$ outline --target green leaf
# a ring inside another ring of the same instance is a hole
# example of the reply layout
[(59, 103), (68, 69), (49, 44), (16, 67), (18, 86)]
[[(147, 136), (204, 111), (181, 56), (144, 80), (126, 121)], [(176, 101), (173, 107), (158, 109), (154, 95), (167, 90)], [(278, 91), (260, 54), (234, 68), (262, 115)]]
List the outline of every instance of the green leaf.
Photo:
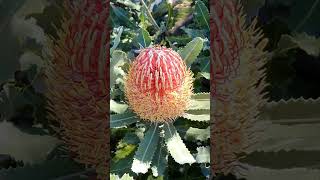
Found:
[(197, 37), (187, 44), (184, 48), (179, 50), (178, 52), (182, 58), (186, 63), (188, 66), (192, 66), (190, 65), (195, 61), (197, 57), (200, 53), (203, 47), (204, 40), (202, 38), (198, 37)]
[[(51, 160), (45, 161), (39, 164), (32, 165), (28, 165), (28, 164), (22, 167), (18, 167), (13, 169), (1, 170), (0, 173), (0, 179), (7, 180), (11, 180), (30, 179), (35, 180), (54, 179), (76, 173), (85, 171), (85, 169), (78, 164), (69, 159), (54, 159), (56, 160)], [(81, 175), (75, 175), (72, 177), (79, 179)]]
[(110, 88), (112, 88), (118, 78), (125, 75), (125, 73), (121, 67), (122, 66), (127, 62), (128, 62), (127, 55), (125, 52), (118, 50), (114, 50), (111, 56), (110, 61)]
[(306, 179), (304, 180), (318, 179), (320, 176), (320, 170), (316, 169), (299, 168), (283, 169), (277, 170), (279, 169), (271, 169), (258, 167), (246, 165), (248, 167), (248, 171), (243, 173), (245, 173), (245, 178), (249, 180), (253, 180), (257, 179), (262, 180), (282, 180), (286, 179), (295, 180), (301, 180)]
[(194, 29), (185, 27), (181, 27), (181, 28), (189, 37), (195, 39), (193, 38), (199, 37), (204, 39), (208, 37), (207, 34), (209, 34), (209, 30), (205, 29)]
[(117, 103), (117, 102), (111, 99), (110, 100), (110, 108), (111, 112), (114, 112), (120, 114), (124, 113), (127, 109), (128, 107), (128, 105), (124, 104)]
[(127, 145), (123, 145), (125, 146), (119, 149), (115, 152), (115, 156), (114, 156), (113, 160), (116, 162), (127, 157), (128, 156), (136, 149), (136, 145), (129, 144), (125, 144)]
[(164, 174), (165, 170), (168, 165), (168, 153), (166, 147), (164, 143), (163, 139), (162, 137), (161, 142), (155, 153), (152, 163), (152, 168), (151, 168), (153, 176), (157, 177), (160, 176), (164, 176)]
[(311, 36), (305, 33), (301, 33), (303, 34), (298, 34), (292, 37), (293, 36), (287, 35), (282, 35), (278, 45), (281, 51), (285, 51), (293, 49), (298, 47), (302, 49), (308, 54), (312, 56), (318, 57), (320, 54), (320, 39), (313, 36)]
[(144, 29), (140, 28), (138, 35), (135, 39), (134, 41), (137, 47), (141, 48), (145, 48), (149, 46), (151, 43), (151, 38), (149, 34), (149, 32)]
[(128, 111), (128, 112), (121, 114), (111, 115), (110, 127), (113, 128), (123, 127), (134, 123), (138, 121), (138, 118), (136, 114), (132, 112)]
[(148, 130), (145, 134), (144, 138), (139, 145), (138, 149), (134, 157), (133, 163), (131, 168), (133, 172), (137, 173), (141, 173), (145, 174), (148, 170), (150, 167), (153, 157), (158, 146), (159, 138), (160, 133), (159, 130), (158, 124), (154, 123), (156, 124), (151, 124)]
[(320, 98), (314, 99), (305, 99), (301, 97), (302, 98), (295, 99), (281, 100), (276, 102), (272, 101), (266, 104), (261, 111), (261, 116), (263, 119), (272, 121), (272, 123), (277, 124), (285, 125), (304, 124), (313, 124), (320, 123), (320, 110), (319, 112), (320, 104)]
[(320, 124), (311, 124), (293, 125), (289, 125), (267, 124), (264, 130), (258, 143), (257, 143), (249, 149), (250, 152), (253, 151), (276, 152), (280, 150), (284, 150), (289, 151), (291, 150), (310, 151), (320, 150), (320, 144), (319, 140), (320, 136), (319, 130), (320, 128)]
[(196, 77), (197, 78), (201, 78), (202, 77), (208, 80), (210, 80), (210, 73), (204, 72), (199, 72)]
[(185, 136), (183, 137), (187, 140), (191, 140), (193, 141), (197, 140), (202, 141), (207, 141), (210, 137), (210, 126), (205, 129), (202, 129), (190, 127), (186, 132)]
[(11, 123), (4, 121), (0, 123), (0, 154), (9, 154), (18, 160), (22, 160), (23, 162), (32, 164), (34, 163), (38, 163), (46, 159), (47, 153), (52, 150), (58, 144), (62, 142), (56, 138), (51, 136), (45, 135), (33, 135), (25, 133), (20, 130)]
[(125, 173), (121, 178), (117, 175), (115, 174), (111, 174), (110, 176), (110, 180), (134, 180), (133, 177), (132, 178), (129, 174)]
[(164, 134), (165, 140), (168, 150), (175, 161), (180, 164), (184, 164), (188, 163), (191, 164), (195, 162), (195, 160), (193, 156), (191, 154), (182, 140), (180, 136), (172, 123), (165, 123), (164, 126)]
[[(131, 28), (135, 28), (135, 25), (131, 22), (129, 18), (130, 16), (128, 12), (129, 11), (127, 11), (120, 7), (116, 6), (112, 4), (110, 4), (111, 8), (111, 16), (110, 16), (112, 20), (121, 22), (121, 24), (126, 25), (126, 26)], [(117, 17), (116, 18), (116, 19), (113, 18)]]
[(114, 40), (113, 41), (113, 45), (111, 49), (110, 50), (110, 54), (113, 54), (113, 51), (116, 49), (120, 42), (122, 33), (123, 31), (123, 26), (120, 26), (118, 29), (117, 35), (116, 36)]
[(194, 94), (191, 99), (191, 106), (187, 109), (190, 110), (199, 110), (203, 109), (210, 110), (210, 93), (197, 93), (199, 94)]
[(210, 62), (211, 64), (210, 59), (210, 58), (208, 55), (207, 57), (203, 57), (197, 58), (196, 62), (199, 63), (200, 71), (203, 72), (210, 73)]
[(197, 22), (201, 28), (205, 28), (209, 30), (210, 29), (209, 22), (209, 13), (208, 9), (204, 3), (200, 0), (198, 0), (197, 2), (196, 0), (195, 9), (195, 14), (194, 12), (195, 18)]
[(118, 161), (113, 161), (112, 159), (110, 169), (110, 173), (114, 173), (118, 175), (122, 175), (131, 171), (130, 169), (132, 164), (134, 153), (131, 153), (130, 155), (125, 158)]
[(199, 163), (210, 163), (210, 147), (208, 146), (204, 147), (197, 147), (196, 162)]
[(210, 110), (189, 110), (181, 116), (185, 118), (193, 121), (208, 122), (210, 121)]

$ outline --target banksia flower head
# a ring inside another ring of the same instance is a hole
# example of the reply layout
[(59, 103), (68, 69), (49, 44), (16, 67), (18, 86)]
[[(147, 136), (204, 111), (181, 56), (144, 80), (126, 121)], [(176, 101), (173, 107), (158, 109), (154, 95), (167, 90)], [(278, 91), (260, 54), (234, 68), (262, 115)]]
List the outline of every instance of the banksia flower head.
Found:
[(171, 49), (163, 47), (157, 46), (155, 47), (147, 48), (143, 49), (133, 62), (131, 65), (125, 81), (125, 92), (129, 105), (135, 113), (139, 115), (141, 119), (153, 122), (162, 122), (171, 121), (183, 114), (186, 109), (188, 108), (193, 89), (193, 83), (192, 74), (179, 54)]
[(216, 103), (213, 108), (212, 115), (213, 119), (211, 129), (211, 149), (212, 169), (213, 173), (221, 173), (226, 174), (230, 173), (239, 174), (245, 168), (241, 162), (241, 158), (254, 150), (254, 146), (259, 142), (260, 134), (264, 127), (261, 122), (258, 121), (261, 109), (266, 102), (263, 91), (266, 86), (264, 78), (265, 75), (263, 67), (266, 62), (266, 53), (264, 49), (268, 40), (262, 38), (263, 34), (260, 30), (256, 28), (256, 20), (254, 20), (250, 26), (245, 26), (245, 17), (242, 13), (242, 7), (237, 0), (214, 0), (211, 2), (212, 14), (212, 20), (214, 26), (211, 39), (212, 55), (212, 63), (213, 77), (211, 87), (214, 90), (212, 102)]
[(108, 14), (107, 3), (101, 0), (85, 0), (75, 2), (65, 1), (64, 8), (66, 13), (63, 19), (61, 27), (57, 31), (58, 37), (49, 37), (48, 42), (51, 53), (48, 57), (48, 67), (46, 71), (48, 90), (46, 95), (49, 100), (50, 104), (49, 108), (51, 112), (50, 118), (59, 123), (58, 133), (63, 139), (77, 161), (87, 165), (96, 169), (101, 178), (105, 179), (108, 175), (108, 156), (109, 152), (108, 147), (108, 120), (109, 108), (108, 87), (107, 80), (109, 76), (108, 68), (107, 64), (108, 60), (108, 48), (109, 36), (107, 22)]

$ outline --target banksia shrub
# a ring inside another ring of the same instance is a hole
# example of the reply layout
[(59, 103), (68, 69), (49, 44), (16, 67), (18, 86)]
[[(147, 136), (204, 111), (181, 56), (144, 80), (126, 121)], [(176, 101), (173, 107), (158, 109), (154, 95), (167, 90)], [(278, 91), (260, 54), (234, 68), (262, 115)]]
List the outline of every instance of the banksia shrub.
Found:
[(178, 53), (170, 49), (163, 47), (153, 47), (144, 49), (143, 49), (132, 64), (127, 75), (125, 85), (125, 92), (129, 105), (133, 110), (133, 111), (139, 115), (141, 119), (147, 120), (153, 122), (160, 122), (171, 121), (182, 115), (189, 106), (192, 93), (193, 85), (192, 74)]
[(257, 120), (259, 116), (261, 109), (266, 102), (263, 92), (266, 85), (264, 78), (264, 71), (263, 67), (266, 62), (266, 53), (264, 49), (266, 45), (266, 39), (262, 39), (262, 34), (260, 30), (256, 28), (256, 21), (253, 21), (252, 25), (248, 27), (245, 26), (245, 17), (242, 12), (239, 2), (235, 1), (214, 0), (211, 4), (213, 25), (212, 29), (212, 59), (213, 79), (210, 87), (215, 91), (212, 95), (214, 104), (212, 125), (211, 132), (211, 147), (212, 169), (213, 173), (222, 173), (224, 174), (240, 172), (241, 164), (239, 161), (242, 157), (242, 155), (250, 153), (254, 144), (259, 142), (259, 133), (263, 128)]
[(48, 61), (48, 67), (46, 72), (47, 78), (48, 90), (47, 97), (50, 102), (51, 119), (59, 123), (58, 133), (63, 139), (71, 152), (74, 154), (77, 161), (92, 167), (96, 169), (101, 178), (107, 177), (108, 173), (108, 167), (107, 163), (109, 151), (108, 146), (108, 109), (109, 100), (107, 90), (110, 86), (106, 84), (109, 76), (107, 67), (108, 57), (107, 43), (109, 38), (107, 23), (108, 11), (108, 4), (101, 0), (86, 0), (71, 4), (66, 1), (64, 5), (64, 9), (66, 13), (62, 22), (62, 27), (57, 30), (58, 38), (51, 37), (49, 40), (50, 53)]

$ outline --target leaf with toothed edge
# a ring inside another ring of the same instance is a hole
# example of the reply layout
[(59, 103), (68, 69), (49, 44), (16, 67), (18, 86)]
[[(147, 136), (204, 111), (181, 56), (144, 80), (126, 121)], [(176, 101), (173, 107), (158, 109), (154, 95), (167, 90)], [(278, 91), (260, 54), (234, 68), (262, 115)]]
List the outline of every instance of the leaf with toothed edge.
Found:
[(204, 129), (195, 128), (191, 127), (186, 131), (186, 135), (185, 133), (184, 139), (188, 140), (197, 141), (195, 140), (205, 141), (209, 139), (210, 137), (210, 125), (208, 128)]
[(118, 114), (122, 114), (123, 113), (127, 110), (128, 106), (129, 105), (123, 104), (121, 104), (111, 99), (110, 100), (110, 111), (114, 112)]
[(197, 21), (197, 22), (201, 28), (203, 28), (210, 29), (209, 24), (209, 13), (208, 9), (204, 3), (200, 0), (198, 0), (197, 2), (196, 0), (195, 8), (195, 12), (194, 14)]
[(178, 52), (184, 61), (186, 62), (187, 66), (189, 66), (190, 67), (192, 63), (196, 60), (197, 57), (200, 53), (203, 47), (204, 41), (202, 38), (198, 37), (196, 38), (195, 38), (190, 42), (182, 49), (181, 48)]
[(127, 173), (125, 174), (120, 178), (118, 175), (114, 174), (111, 174), (110, 176), (110, 180), (134, 180), (133, 177), (132, 177), (128, 174)]
[(126, 126), (134, 123), (138, 121), (138, 118), (136, 114), (130, 111), (125, 112), (127, 113), (121, 114), (111, 115), (110, 127), (113, 128), (117, 128)]
[(197, 147), (196, 162), (199, 163), (210, 163), (210, 150), (209, 146), (205, 146), (207, 147)]
[(210, 109), (210, 93), (197, 93), (199, 94), (194, 94), (191, 99), (191, 104), (189, 108), (187, 109), (190, 110), (197, 110), (206, 109)]
[(164, 139), (162, 138), (161, 137), (161, 142), (156, 152), (155, 153), (152, 163), (152, 167), (151, 168), (153, 176), (157, 177), (159, 176), (163, 176), (166, 168), (168, 165), (168, 161), (167, 156), (168, 158), (168, 153), (164, 143)]
[(210, 110), (189, 110), (187, 111), (182, 116), (182, 117), (188, 119), (192, 121), (207, 122), (211, 121), (210, 120)]
[(132, 165), (131, 170), (136, 173), (141, 173), (145, 174), (148, 170), (149, 169), (154, 155), (158, 146), (159, 138), (160, 134), (158, 125), (159, 124), (155, 123), (151, 124), (149, 128), (145, 134), (144, 138), (139, 145), (139, 146), (134, 157), (134, 159)]
[(175, 161), (180, 164), (184, 164), (188, 163), (191, 164), (195, 162), (196, 161), (189, 151), (172, 123), (165, 123), (164, 126), (165, 141), (169, 152)]

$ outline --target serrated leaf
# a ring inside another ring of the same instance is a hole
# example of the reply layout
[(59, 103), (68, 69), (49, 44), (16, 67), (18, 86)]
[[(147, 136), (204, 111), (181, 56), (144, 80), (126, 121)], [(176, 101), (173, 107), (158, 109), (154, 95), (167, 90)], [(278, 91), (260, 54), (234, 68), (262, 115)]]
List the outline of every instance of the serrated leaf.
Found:
[(153, 157), (158, 146), (159, 136), (160, 134), (158, 124), (154, 123), (156, 124), (151, 124), (148, 130), (145, 134), (144, 138), (139, 145), (138, 149), (134, 157), (133, 163), (131, 168), (133, 172), (137, 173), (141, 173), (145, 174), (148, 170), (150, 167)]
[(196, 77), (197, 78), (201, 78), (202, 77), (208, 80), (210, 80), (210, 73), (204, 72), (199, 72)]
[(262, 135), (262, 138), (259, 143), (256, 143), (255, 146), (252, 146), (252, 151), (256, 150), (259, 151), (272, 152), (276, 152), (280, 150), (304, 150), (309, 151), (316, 150), (320, 150), (320, 145), (319, 141), (320, 135), (319, 131), (320, 127), (320, 124), (312, 124), (292, 125), (290, 126), (286, 125), (270, 124), (266, 126), (266, 127)]
[(188, 110), (187, 112), (182, 115), (182, 117), (193, 121), (205, 122), (209, 122), (210, 120), (210, 110)]
[[(319, 155), (320, 151), (298, 151), (294, 150), (290, 151), (282, 150), (281, 151), (273, 152), (253, 152), (242, 158), (240, 160), (241, 163), (246, 163), (254, 166), (258, 166), (262, 167), (275, 169), (294, 168), (320, 168), (320, 157)], [(275, 162), (274, 159), (278, 159)]]
[(191, 127), (187, 130), (184, 138), (188, 140), (192, 140), (195, 141), (193, 140), (205, 141), (209, 139), (210, 137), (210, 126), (205, 129), (203, 129), (195, 128)]
[(111, 10), (111, 16), (110, 16), (113, 21), (115, 19), (112, 19), (116, 17), (121, 23), (122, 24), (128, 26), (126, 27), (134, 28), (135, 26), (130, 20), (129, 18), (130, 16), (128, 12), (121, 7), (116, 6), (112, 4), (110, 4)]
[(140, 28), (138, 35), (135, 39), (134, 41), (137, 47), (141, 48), (145, 48), (149, 46), (151, 43), (151, 38), (149, 32), (144, 29)]
[(320, 110), (319, 112), (320, 104), (320, 98), (316, 99), (305, 99), (301, 97), (302, 98), (295, 99), (281, 100), (276, 102), (274, 101), (267, 103), (263, 109), (262, 110), (262, 115), (263, 119), (269, 120), (273, 122), (273, 123), (287, 125), (299, 124), (303, 124), (320, 123)]
[(113, 54), (113, 51), (116, 49), (120, 42), (122, 33), (123, 31), (123, 26), (120, 26), (118, 29), (117, 35), (116, 36), (114, 40), (113, 41), (113, 45), (111, 49), (110, 50), (110, 54)]
[(111, 115), (110, 127), (113, 128), (123, 127), (129, 125), (138, 121), (138, 118), (136, 114), (130, 111), (127, 112), (122, 114)]
[(122, 104), (118, 103), (115, 101), (111, 99), (110, 100), (110, 108), (111, 112), (115, 112), (116, 113), (121, 114), (125, 112), (127, 110), (128, 106), (127, 104)]
[[(39, 164), (32, 165), (28, 165), (28, 164), (22, 167), (18, 167), (13, 169), (1, 170), (0, 173), (0, 179), (5, 180), (11, 180), (30, 179), (34, 180), (55, 179), (61, 177), (66, 176), (70, 174), (77, 173), (86, 170), (78, 164), (69, 159), (68, 160), (64, 159), (54, 159), (56, 160), (51, 160), (45, 161)], [(80, 178), (79, 174), (78, 176), (73, 176), (76, 178)]]
[(122, 175), (131, 171), (131, 168), (130, 170), (133, 160), (134, 153), (131, 153), (130, 155), (125, 158), (115, 162), (116, 161), (111, 161), (110, 172), (110, 173), (114, 173), (118, 175)]
[(320, 175), (320, 170), (314, 169), (300, 168), (284, 169), (278, 170), (265, 168), (252, 166), (248, 165), (242, 164), (243, 167), (246, 167), (247, 170), (240, 174), (245, 174), (245, 178), (248, 180), (258, 180), (256, 179), (263, 180), (282, 180), (286, 179), (295, 180), (304, 180), (302, 179), (309, 180), (313, 180), (319, 179)]
[(128, 156), (136, 149), (136, 145), (128, 144), (126, 144), (123, 148), (119, 149), (115, 152), (115, 156), (114, 156), (113, 160), (116, 162), (127, 157)]
[(287, 51), (288, 50), (299, 47), (299, 48), (303, 49), (306, 53), (312, 56), (318, 57), (320, 54), (320, 39), (313, 36), (311, 36), (305, 33), (301, 33), (303, 34), (298, 34), (294, 36), (286, 35), (286, 34), (281, 36), (281, 38), (279, 41), (278, 45), (279, 49)]
[(197, 147), (196, 162), (199, 163), (210, 163), (210, 147), (206, 146), (207, 147)]
[(209, 30), (210, 29), (209, 24), (209, 13), (208, 9), (204, 3), (200, 0), (198, 0), (197, 2), (196, 0), (195, 8), (195, 12), (194, 14), (197, 22), (201, 28), (205, 28)]
[(110, 176), (110, 180), (134, 180), (133, 177), (132, 177), (128, 174), (127, 173), (125, 174), (120, 178), (118, 175), (114, 174), (111, 174)]
[(198, 37), (197, 37), (190, 42), (183, 48), (178, 51), (178, 52), (182, 58), (186, 63), (189, 67), (195, 61), (197, 57), (200, 53), (203, 47), (204, 40), (202, 38)]
[(181, 164), (185, 164), (187, 163), (191, 164), (195, 162), (195, 160), (194, 158), (191, 154), (182, 140), (180, 136), (172, 123), (165, 123), (164, 126), (165, 141), (169, 152), (170, 154), (177, 163)]
[(52, 150), (60, 141), (56, 138), (51, 136), (45, 135), (33, 135), (25, 133), (21, 131), (11, 123), (5, 121), (0, 123), (0, 154), (9, 154), (18, 160), (22, 160), (23, 162), (32, 164), (34, 163), (38, 163), (42, 161), (46, 158), (48, 152)]
[(125, 75), (125, 73), (121, 67), (122, 66), (127, 62), (128, 62), (127, 55), (125, 52), (118, 50), (114, 50), (111, 56), (110, 61), (110, 89), (116, 82), (117, 78), (118, 78)]
[(210, 94), (208, 93), (197, 93), (199, 94), (195, 94), (192, 96), (190, 108), (189, 106), (188, 110), (197, 110), (204, 109), (209, 110), (210, 108)]
[(151, 168), (153, 176), (157, 177), (159, 176), (163, 176), (166, 168), (168, 165), (168, 161), (167, 156), (168, 158), (168, 153), (162, 138), (161, 141), (161, 142), (155, 153), (152, 163), (152, 167)]

